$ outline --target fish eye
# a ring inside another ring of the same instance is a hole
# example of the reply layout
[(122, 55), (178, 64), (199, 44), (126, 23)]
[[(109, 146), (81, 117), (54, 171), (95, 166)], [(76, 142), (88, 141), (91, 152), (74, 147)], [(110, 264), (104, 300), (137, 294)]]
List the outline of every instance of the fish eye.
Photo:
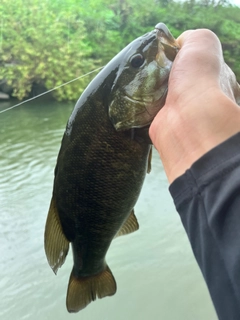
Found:
[(131, 59), (130, 62), (132, 66), (132, 67), (137, 68), (138, 68), (143, 65), (143, 64), (145, 60), (144, 56), (140, 54), (138, 54), (134, 55)]

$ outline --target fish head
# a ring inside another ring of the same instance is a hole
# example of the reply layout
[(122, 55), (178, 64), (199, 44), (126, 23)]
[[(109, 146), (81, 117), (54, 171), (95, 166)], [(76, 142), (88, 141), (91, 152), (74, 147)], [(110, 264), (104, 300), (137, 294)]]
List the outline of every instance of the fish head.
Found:
[(126, 130), (134, 128), (140, 128), (148, 126), (152, 121), (158, 112), (164, 105), (168, 87), (168, 79), (172, 64), (179, 49), (178, 44), (164, 23), (158, 23), (154, 30), (138, 38), (131, 43), (119, 54), (121, 59), (110, 93), (109, 116), (112, 123), (116, 130)]

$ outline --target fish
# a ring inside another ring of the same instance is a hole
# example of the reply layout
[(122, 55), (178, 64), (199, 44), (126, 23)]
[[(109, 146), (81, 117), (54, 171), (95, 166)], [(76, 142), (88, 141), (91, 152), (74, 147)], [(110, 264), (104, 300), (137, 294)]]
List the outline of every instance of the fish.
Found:
[(115, 295), (117, 288), (116, 281), (106, 261), (106, 254), (114, 238), (137, 231), (139, 227), (134, 208), (140, 193), (146, 173), (150, 172), (151, 152), (152, 144), (148, 134), (149, 127), (156, 114), (163, 107), (167, 93), (169, 75), (173, 61), (179, 49), (178, 45), (165, 24), (159, 22), (155, 29), (134, 40), (115, 56), (98, 74), (90, 83), (80, 97), (67, 123), (57, 160), (54, 175), (53, 192), (45, 227), (44, 242), (45, 251), (49, 265), (55, 274), (64, 263), (71, 243), (73, 255), (73, 267), (70, 277), (67, 292), (66, 305), (68, 312), (79, 312), (95, 299)]

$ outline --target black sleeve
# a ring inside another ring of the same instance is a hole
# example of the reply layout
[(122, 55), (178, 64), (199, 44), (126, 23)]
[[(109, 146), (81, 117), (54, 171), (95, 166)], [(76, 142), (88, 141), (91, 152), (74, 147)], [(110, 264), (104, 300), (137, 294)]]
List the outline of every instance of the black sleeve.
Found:
[(188, 236), (196, 259), (200, 267), (206, 282), (218, 316), (220, 320), (240, 320), (240, 132), (207, 153), (194, 163), (191, 168), (173, 182), (170, 186), (170, 192), (174, 200), (176, 208), (180, 215), (183, 224)]

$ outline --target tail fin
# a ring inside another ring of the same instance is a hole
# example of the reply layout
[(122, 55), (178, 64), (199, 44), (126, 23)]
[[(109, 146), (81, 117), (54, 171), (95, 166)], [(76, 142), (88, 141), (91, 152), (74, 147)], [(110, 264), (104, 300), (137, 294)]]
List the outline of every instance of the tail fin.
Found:
[(107, 265), (105, 270), (98, 274), (91, 277), (84, 277), (78, 278), (74, 276), (72, 271), (69, 282), (67, 295), (67, 299), (66, 303), (68, 312), (78, 312), (84, 308), (90, 303), (96, 299), (96, 297), (101, 298), (108, 296), (114, 295), (116, 291), (116, 283), (111, 271)]

